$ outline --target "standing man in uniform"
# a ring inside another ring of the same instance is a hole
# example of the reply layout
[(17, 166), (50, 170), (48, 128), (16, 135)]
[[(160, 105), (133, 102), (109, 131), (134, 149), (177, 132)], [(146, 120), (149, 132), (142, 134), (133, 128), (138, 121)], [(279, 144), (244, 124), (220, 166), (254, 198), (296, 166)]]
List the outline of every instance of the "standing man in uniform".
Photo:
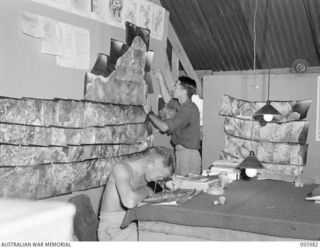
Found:
[(200, 146), (200, 115), (199, 110), (195, 103), (191, 99), (192, 95), (196, 93), (196, 82), (192, 79), (182, 75), (175, 83), (172, 97), (160, 71), (153, 71), (153, 75), (157, 80), (159, 84), (161, 94), (168, 107), (173, 108), (177, 111), (174, 117), (163, 120), (154, 114), (149, 105), (144, 105), (144, 109), (152, 123), (162, 132), (167, 132), (171, 134), (171, 143), (175, 146), (176, 165), (175, 174), (184, 176), (189, 173), (197, 174), (201, 174), (201, 157), (199, 152)]

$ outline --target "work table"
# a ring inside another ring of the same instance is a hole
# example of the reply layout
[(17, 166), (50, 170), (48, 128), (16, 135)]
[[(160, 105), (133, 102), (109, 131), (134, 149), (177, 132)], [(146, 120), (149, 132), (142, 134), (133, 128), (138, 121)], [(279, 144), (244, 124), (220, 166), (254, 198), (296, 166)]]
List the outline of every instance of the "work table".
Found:
[[(129, 210), (122, 225), (123, 227), (132, 221), (136, 220), (140, 223), (146, 223), (150, 222), (177, 225), (183, 227), (194, 227), (223, 229), (269, 236), (292, 239), (320, 240), (320, 205), (316, 204), (312, 201), (305, 201), (306, 195), (314, 189), (317, 185), (308, 185), (298, 188), (291, 183), (272, 180), (252, 180), (250, 181), (237, 181), (229, 185), (225, 192), (226, 201), (224, 205), (213, 205), (212, 202), (218, 198), (218, 196), (202, 193), (187, 201), (177, 206), (167, 206), (147, 205)], [(205, 238), (215, 240), (214, 236)], [(197, 237), (204, 238), (199, 235)]]

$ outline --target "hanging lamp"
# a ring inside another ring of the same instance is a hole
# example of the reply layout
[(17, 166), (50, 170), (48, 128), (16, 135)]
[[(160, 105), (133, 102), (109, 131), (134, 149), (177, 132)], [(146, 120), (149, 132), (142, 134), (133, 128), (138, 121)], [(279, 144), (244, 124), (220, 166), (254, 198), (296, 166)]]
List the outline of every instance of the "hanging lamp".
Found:
[[(245, 170), (246, 175), (249, 177), (253, 177), (257, 174), (257, 170), (265, 168), (262, 164), (258, 159), (255, 154), (252, 148), (253, 131), (254, 127), (253, 122), (253, 118), (251, 118), (251, 149), (248, 156), (237, 166), (241, 170)], [(257, 9), (257, 0), (255, 2), (254, 25), (254, 62), (253, 66), (254, 74), (255, 76), (256, 70), (256, 30), (255, 25)]]
[[(268, 66), (268, 86), (267, 91), (268, 97), (266, 103), (266, 104), (253, 114), (253, 117), (258, 120), (260, 121), (264, 120), (265, 122), (269, 122), (273, 120), (275, 116), (281, 116), (281, 113), (271, 105), (270, 100), (270, 60), (269, 56), (270, 44), (270, 37), (269, 39), (268, 54), (267, 58)], [(269, 33), (270, 26), (269, 24), (269, 20), (271, 20), (268, 9), (267, 7), (268, 14), (268, 18), (267, 31), (265, 32)]]
[(262, 120), (262, 119), (267, 122), (269, 122), (273, 120), (275, 116), (281, 116), (281, 113), (270, 104), (270, 99), (269, 101), (270, 93), (270, 68), (269, 66), (268, 77), (268, 96), (266, 104), (253, 114), (253, 116), (255, 119)]

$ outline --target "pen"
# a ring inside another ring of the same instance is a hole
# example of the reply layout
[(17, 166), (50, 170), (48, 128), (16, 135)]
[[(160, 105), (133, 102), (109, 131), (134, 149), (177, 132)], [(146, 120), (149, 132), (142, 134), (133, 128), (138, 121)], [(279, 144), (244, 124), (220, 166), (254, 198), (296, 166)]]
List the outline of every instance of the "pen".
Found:
[(157, 181), (155, 181), (155, 183), (152, 197), (153, 199), (155, 194), (157, 183)]

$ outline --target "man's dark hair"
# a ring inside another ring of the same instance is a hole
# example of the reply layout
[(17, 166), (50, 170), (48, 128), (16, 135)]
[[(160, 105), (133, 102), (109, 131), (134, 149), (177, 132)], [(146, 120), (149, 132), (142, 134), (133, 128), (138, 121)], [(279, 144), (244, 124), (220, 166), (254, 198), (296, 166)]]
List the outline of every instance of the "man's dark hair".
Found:
[(193, 79), (186, 76), (181, 76), (178, 78), (180, 82), (184, 89), (186, 89), (188, 98), (191, 98), (196, 92), (197, 87), (196, 84), (195, 80), (193, 80)]
[(149, 154), (159, 155), (162, 159), (164, 166), (165, 167), (169, 169), (171, 174), (175, 173), (174, 172), (175, 166), (175, 162), (173, 150), (167, 147), (159, 146), (154, 146), (156, 147), (151, 147), (149, 151), (151, 153)]

